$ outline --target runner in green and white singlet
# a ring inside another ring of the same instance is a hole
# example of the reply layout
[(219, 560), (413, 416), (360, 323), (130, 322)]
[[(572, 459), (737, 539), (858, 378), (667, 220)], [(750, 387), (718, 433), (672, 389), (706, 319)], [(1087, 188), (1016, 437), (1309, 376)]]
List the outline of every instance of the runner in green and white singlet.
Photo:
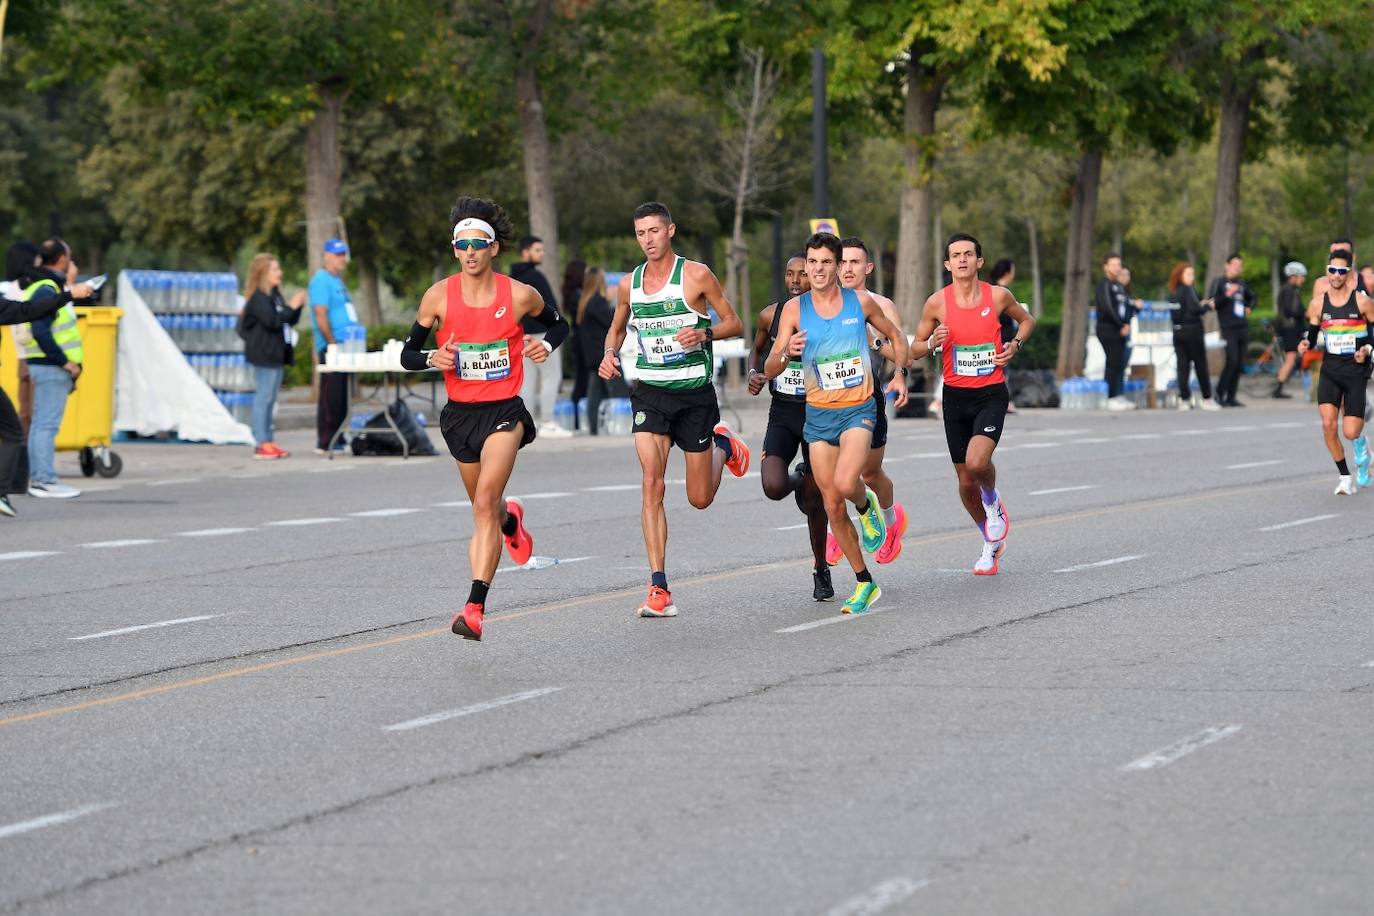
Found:
[[(680, 257), (671, 249), (676, 227), (663, 203), (642, 204), (634, 213), (634, 233), (647, 261), (620, 282), (616, 312), (607, 335), (599, 375), (606, 380), (621, 375), (618, 354), (632, 323), (637, 335), (636, 384), (632, 394), (634, 444), (643, 470), (641, 518), (651, 574), (648, 596), (638, 610), (640, 617), (672, 617), (677, 613), (666, 579), (667, 520), (663, 502), (668, 454), (674, 444), (685, 453), (687, 499), (695, 508), (704, 509), (713, 501), (726, 466), (739, 478), (748, 470), (749, 452), (746, 444), (721, 423), (713, 380), (712, 340), (740, 335), (743, 326), (709, 267)], [(714, 309), (719, 321), (713, 326), (707, 314)]]

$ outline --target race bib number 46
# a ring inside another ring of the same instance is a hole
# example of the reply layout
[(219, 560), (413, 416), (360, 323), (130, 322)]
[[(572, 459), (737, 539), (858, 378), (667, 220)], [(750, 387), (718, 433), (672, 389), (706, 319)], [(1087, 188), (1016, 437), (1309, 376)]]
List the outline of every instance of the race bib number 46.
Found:
[(977, 345), (955, 345), (954, 350), (954, 369), (957, 376), (977, 377), (991, 375), (995, 370), (994, 358), (995, 354), (995, 345), (991, 343)]
[(836, 390), (860, 386), (864, 380), (864, 368), (861, 354), (857, 349), (842, 353), (823, 356), (816, 361), (817, 372), (822, 390)]
[(508, 378), (511, 373), (511, 362), (508, 341), (504, 340), (486, 343), (459, 343), (458, 361), (459, 379), (466, 381), (493, 381)]

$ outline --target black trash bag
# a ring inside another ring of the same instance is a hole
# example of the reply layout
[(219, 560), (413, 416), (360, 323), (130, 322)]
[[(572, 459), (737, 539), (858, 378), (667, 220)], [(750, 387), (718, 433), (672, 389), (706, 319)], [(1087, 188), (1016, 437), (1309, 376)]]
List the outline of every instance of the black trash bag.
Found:
[(1061, 405), (1054, 371), (1047, 369), (1018, 369), (1009, 373), (1009, 381), (1012, 401), (1017, 407), (1034, 408), (1056, 408)]
[[(375, 434), (363, 433), (354, 437), (351, 444), (354, 455), (399, 455), (403, 453), (401, 444), (391, 429), (384, 414), (379, 412), (368, 419), (364, 425), (364, 430), (382, 430), (386, 432)], [(439, 454), (404, 401), (398, 399), (387, 408), (393, 422), (405, 438), (411, 455), (430, 456)]]

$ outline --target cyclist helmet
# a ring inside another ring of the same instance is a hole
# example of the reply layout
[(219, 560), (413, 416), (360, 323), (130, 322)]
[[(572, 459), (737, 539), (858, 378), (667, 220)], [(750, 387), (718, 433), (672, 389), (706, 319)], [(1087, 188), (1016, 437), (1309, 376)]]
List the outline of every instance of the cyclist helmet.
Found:
[(1290, 261), (1284, 266), (1283, 271), (1285, 277), (1303, 276), (1304, 278), (1308, 273), (1307, 268), (1301, 262), (1295, 261)]

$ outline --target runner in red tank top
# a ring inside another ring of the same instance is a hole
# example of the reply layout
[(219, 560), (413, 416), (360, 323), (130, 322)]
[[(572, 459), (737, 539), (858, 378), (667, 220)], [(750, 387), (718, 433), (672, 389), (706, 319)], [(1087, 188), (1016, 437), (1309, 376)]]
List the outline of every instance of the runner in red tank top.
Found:
[[(1009, 402), (1004, 369), (1034, 329), (1035, 321), (1007, 289), (978, 281), (978, 272), (983, 265), (980, 243), (969, 234), (953, 234), (946, 245), (946, 267), (951, 273), (953, 283), (926, 299), (912, 351), (916, 359), (935, 351), (940, 354), (944, 384), (943, 417), (948, 445), (958, 478), (961, 500), (984, 538), (983, 551), (973, 570), (975, 575), (996, 575), (1011, 522), (996, 487), (996, 470), (991, 459), (1001, 434)], [(1004, 346), (1001, 342), (1000, 319), (1003, 313), (1018, 323), (1016, 336)]]
[[(474, 531), (468, 547), (472, 581), (468, 602), (451, 620), (453, 633), (480, 641), (487, 596), (504, 541), (514, 563), (528, 563), (534, 546), (524, 524), (524, 508), (518, 499), (504, 499), (504, 489), (512, 473), (517, 451), (535, 439), (535, 424), (519, 395), (525, 357), (541, 364), (568, 335), (569, 327), (533, 288), (493, 271), (493, 259), (514, 237), (513, 225), (503, 209), (489, 200), (461, 197), (452, 211), (454, 255), (462, 272), (435, 284), (425, 293), (402, 355), (402, 365), (409, 370), (442, 369), (449, 399), (440, 417), (440, 429), (457, 463), (473, 509)], [(543, 339), (526, 339), (520, 320), (530, 316), (548, 329)], [(422, 350), (437, 321), (436, 351)]]

